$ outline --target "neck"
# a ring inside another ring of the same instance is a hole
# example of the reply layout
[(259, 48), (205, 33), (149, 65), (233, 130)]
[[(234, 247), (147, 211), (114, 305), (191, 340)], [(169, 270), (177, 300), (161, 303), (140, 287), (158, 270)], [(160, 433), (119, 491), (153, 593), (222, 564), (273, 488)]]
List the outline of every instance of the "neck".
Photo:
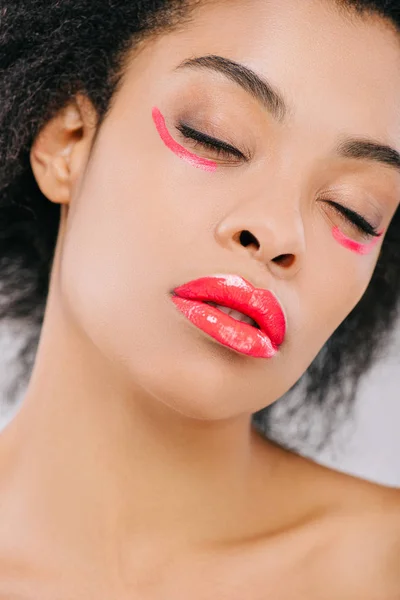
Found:
[(256, 535), (260, 528), (259, 518), (261, 501), (260, 458), (262, 453), (264, 476), (269, 477), (264, 456), (269, 453), (273, 464), (277, 450), (251, 429), (251, 414), (227, 421), (200, 421), (183, 416), (123, 378), (117, 367), (111, 366), (56, 308), (50, 297), (33, 373), (21, 409), (4, 433), (0, 469), (0, 486), (9, 502), (10, 520), (26, 531), (37, 532), (42, 541), (48, 535), (52, 542), (90, 553), (106, 548), (110, 554), (117, 548), (153, 544), (197, 545), (228, 542)]

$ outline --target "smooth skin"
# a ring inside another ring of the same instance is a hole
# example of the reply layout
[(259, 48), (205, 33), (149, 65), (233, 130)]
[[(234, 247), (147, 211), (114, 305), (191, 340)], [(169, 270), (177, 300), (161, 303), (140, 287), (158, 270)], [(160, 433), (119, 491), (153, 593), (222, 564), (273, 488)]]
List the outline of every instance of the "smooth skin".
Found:
[[(251, 429), (251, 415), (283, 395), (308, 367), (326, 340), (360, 300), (373, 274), (382, 240), (365, 257), (342, 247), (331, 234), (335, 225), (358, 243), (369, 241), (325, 202), (328, 196), (360, 213), (385, 232), (400, 202), (400, 172), (370, 159), (339, 158), (335, 147), (345, 137), (372, 139), (400, 150), (400, 37), (393, 27), (378, 17), (350, 17), (329, 0), (254, 0), (203, 3), (184, 28), (143, 43), (130, 58), (124, 83), (94, 143), (97, 116), (87, 97), (79, 95), (43, 128), (31, 149), (31, 165), (39, 186), (49, 201), (62, 205), (62, 216), (45, 319), (33, 372), (21, 410), (0, 437), (0, 600), (131, 600), (207, 599), (230, 600), (394, 600), (400, 597), (400, 493), (314, 464), (266, 441)], [(218, 344), (186, 320), (174, 307), (169, 292), (189, 280), (220, 273), (233, 273), (275, 293), (284, 307), (288, 326), (287, 337), (278, 355), (267, 361), (244, 356)], [(222, 74), (203, 68), (176, 68), (183, 60), (206, 55), (220, 56), (245, 65), (270, 82), (287, 101), (286, 117), (273, 116), (267, 106)], [(189, 151), (219, 164), (216, 172), (205, 172), (182, 160), (162, 143), (151, 117), (155, 105), (163, 114), (172, 137)], [(249, 161), (214, 153), (183, 137), (176, 128), (179, 119), (250, 154)], [(255, 237), (252, 245), (241, 245), (240, 233), (246, 229)]]

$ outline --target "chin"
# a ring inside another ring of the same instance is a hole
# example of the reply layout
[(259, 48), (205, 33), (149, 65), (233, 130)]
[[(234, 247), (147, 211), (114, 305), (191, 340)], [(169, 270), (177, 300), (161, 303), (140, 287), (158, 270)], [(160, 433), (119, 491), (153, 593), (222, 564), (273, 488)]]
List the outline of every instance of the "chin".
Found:
[[(272, 398), (266, 390), (272, 387), (265, 384), (265, 373), (262, 384), (257, 374), (255, 379), (250, 376), (248, 370), (240, 367), (244, 357), (237, 355), (233, 355), (232, 351), (222, 348), (223, 352), (221, 356), (220, 347), (210, 343), (211, 351), (207, 343), (204, 348), (197, 346), (197, 351), (193, 352), (187, 350), (177, 354), (171, 353), (167, 356), (148, 359), (142, 354), (139, 360), (134, 360), (134, 372), (129, 373), (135, 388), (141, 390), (151, 402), (158, 402), (187, 418), (206, 421), (230, 420), (246, 414), (250, 415), (260, 410), (278, 398), (279, 394)], [(254, 361), (254, 366), (259, 369), (260, 361)]]

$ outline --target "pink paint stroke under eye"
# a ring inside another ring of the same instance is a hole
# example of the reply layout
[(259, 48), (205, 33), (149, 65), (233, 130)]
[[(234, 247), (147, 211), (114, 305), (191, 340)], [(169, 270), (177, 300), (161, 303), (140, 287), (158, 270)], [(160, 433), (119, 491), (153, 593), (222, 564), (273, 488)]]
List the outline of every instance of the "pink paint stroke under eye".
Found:
[(359, 243), (349, 238), (343, 234), (337, 226), (332, 229), (333, 236), (337, 242), (338, 242), (343, 246), (348, 249), (361, 255), (365, 255), (372, 251), (373, 249), (378, 243), (384, 232), (379, 233), (379, 237), (375, 237), (372, 241), (365, 244)]
[(173, 139), (166, 126), (165, 120), (159, 109), (155, 107), (152, 111), (153, 120), (156, 126), (158, 132), (162, 140), (168, 148), (174, 152), (178, 157), (186, 161), (195, 167), (211, 172), (215, 172), (217, 168), (217, 164), (214, 162), (196, 155), (190, 152)]

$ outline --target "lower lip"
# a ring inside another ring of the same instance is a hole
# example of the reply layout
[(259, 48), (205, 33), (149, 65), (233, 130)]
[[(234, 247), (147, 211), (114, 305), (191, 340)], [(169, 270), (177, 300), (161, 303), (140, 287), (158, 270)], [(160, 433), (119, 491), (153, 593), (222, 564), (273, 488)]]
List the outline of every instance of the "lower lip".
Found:
[(172, 300), (177, 308), (197, 327), (222, 344), (242, 354), (256, 358), (262, 358), (269, 359), (276, 355), (278, 351), (268, 336), (262, 331), (248, 324), (237, 321), (217, 308), (200, 301), (190, 300), (174, 296)]

